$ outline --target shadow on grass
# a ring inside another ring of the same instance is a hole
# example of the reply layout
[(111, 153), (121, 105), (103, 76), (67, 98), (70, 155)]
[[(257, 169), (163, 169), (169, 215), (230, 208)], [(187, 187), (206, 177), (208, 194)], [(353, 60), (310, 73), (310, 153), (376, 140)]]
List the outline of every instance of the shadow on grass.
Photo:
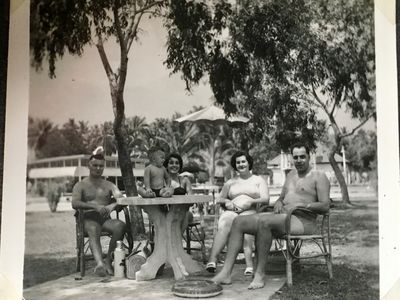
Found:
[(273, 300), (282, 299), (289, 299), (293, 300), (298, 299), (379, 299), (379, 291), (378, 287), (379, 279), (379, 272), (378, 267), (367, 267), (361, 270), (353, 267), (341, 264), (333, 266), (334, 279), (329, 279), (326, 267), (322, 266), (303, 266), (301, 272), (294, 273), (293, 280), (293, 285), (290, 289), (286, 284), (269, 299)]
[(51, 258), (44, 256), (40, 256), (26, 255), (24, 262), (24, 272), (23, 285), (24, 289), (42, 283), (72, 274), (76, 272), (76, 260), (74, 257), (62, 258)]
[(365, 247), (371, 247), (379, 244), (378, 228), (378, 212), (376, 207), (366, 207), (364, 208), (359, 208), (351, 210), (332, 210), (331, 219), (332, 229), (331, 227), (332, 239), (332, 244), (337, 244), (353, 242), (357, 242), (361, 236), (361, 245)]

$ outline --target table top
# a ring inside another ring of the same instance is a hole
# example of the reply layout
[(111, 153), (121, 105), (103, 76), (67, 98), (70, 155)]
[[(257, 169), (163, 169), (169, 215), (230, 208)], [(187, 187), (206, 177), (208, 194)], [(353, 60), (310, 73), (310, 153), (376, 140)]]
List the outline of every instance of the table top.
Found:
[(153, 198), (143, 198), (139, 196), (131, 197), (123, 197), (115, 199), (119, 205), (147, 205), (170, 204), (183, 204), (200, 203), (204, 203), (208, 202), (213, 201), (212, 195), (175, 195), (168, 198), (159, 197)]

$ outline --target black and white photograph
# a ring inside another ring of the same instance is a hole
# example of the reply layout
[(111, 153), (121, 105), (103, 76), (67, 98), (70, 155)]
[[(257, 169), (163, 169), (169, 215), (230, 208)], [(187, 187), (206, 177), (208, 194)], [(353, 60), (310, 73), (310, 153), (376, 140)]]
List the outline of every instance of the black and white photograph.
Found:
[[(31, 0), (10, 2), (10, 37), (9, 56), (6, 116), (0, 265), (4, 270), (2, 290), (19, 299), (169, 299), (192, 298), (241, 299), (394, 299), (400, 264), (396, 196), (399, 189), (399, 168), (397, 94), (394, 1), (353, 0), (310, 1), (278, 0), (121, 0), (115, 1)], [(5, 255), (21, 257), (13, 267)], [(14, 235), (19, 241), (5, 244)], [(8, 199), (12, 195), (20, 200), (14, 203)]]

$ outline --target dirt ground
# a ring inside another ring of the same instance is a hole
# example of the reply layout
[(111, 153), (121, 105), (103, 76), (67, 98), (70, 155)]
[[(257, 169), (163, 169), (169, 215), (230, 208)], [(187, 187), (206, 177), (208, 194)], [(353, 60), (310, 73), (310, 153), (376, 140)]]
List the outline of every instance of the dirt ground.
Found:
[[(26, 230), (24, 276), (24, 289), (41, 283), (75, 273), (75, 222), (72, 211), (65, 211), (53, 213), (45, 212), (28, 212), (26, 218)], [(334, 270), (341, 271), (343, 266), (351, 268), (364, 274), (368, 284), (377, 294), (379, 287), (378, 216), (378, 201), (360, 201), (352, 208), (346, 209), (332, 208), (331, 213), (332, 242)], [(205, 220), (206, 226), (206, 239), (207, 249), (211, 248), (214, 216), (207, 216)], [(340, 279), (342, 275), (334, 274)], [(200, 258), (200, 254), (195, 254)], [(326, 270), (320, 271), (326, 273)]]

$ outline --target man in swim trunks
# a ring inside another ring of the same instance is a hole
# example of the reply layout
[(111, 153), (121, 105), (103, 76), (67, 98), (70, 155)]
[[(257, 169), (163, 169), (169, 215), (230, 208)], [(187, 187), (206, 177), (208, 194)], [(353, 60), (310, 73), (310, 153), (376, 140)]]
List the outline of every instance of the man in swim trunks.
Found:
[(329, 199), (330, 185), (329, 181), (324, 173), (319, 171), (313, 170), (309, 163), (310, 159), (309, 148), (303, 143), (299, 143), (292, 146), (292, 154), (295, 167), (287, 176), (280, 196), (275, 204), (273, 213), (260, 213), (252, 215), (242, 216), (238, 216), (234, 221), (228, 243), (228, 250), (223, 268), (212, 280), (218, 283), (225, 284), (231, 284), (231, 274), (236, 257), (242, 246), (244, 233), (256, 235), (257, 261), (257, 265), (255, 275), (251, 283), (248, 288), (253, 289), (261, 288), (264, 286), (265, 274), (265, 266), (271, 245), (273, 237), (282, 235), (285, 231), (285, 221), (287, 213), (291, 208), (298, 207), (307, 208), (311, 213), (302, 213), (296, 214), (292, 217), (291, 230), (292, 234), (305, 234), (312, 233), (315, 229), (315, 222), (318, 213), (323, 213), (329, 211)]
[[(96, 153), (90, 156), (88, 164), (89, 172), (89, 176), (85, 178), (81, 181), (75, 184), (72, 195), (72, 207), (75, 209), (81, 209), (86, 210), (84, 217), (84, 227), (89, 237), (89, 244), (97, 265), (94, 270), (95, 274), (102, 277), (113, 274), (113, 269), (111, 263), (112, 254), (116, 246), (116, 242), (123, 239), (125, 231), (125, 223), (119, 220), (110, 218), (110, 213), (117, 208), (117, 204), (114, 198), (122, 197), (122, 194), (116, 186), (102, 177), (105, 165), (105, 159), (102, 153)], [(100, 242), (100, 234), (103, 230), (112, 234), (106, 259), (103, 262), (102, 253), (102, 248)]]

